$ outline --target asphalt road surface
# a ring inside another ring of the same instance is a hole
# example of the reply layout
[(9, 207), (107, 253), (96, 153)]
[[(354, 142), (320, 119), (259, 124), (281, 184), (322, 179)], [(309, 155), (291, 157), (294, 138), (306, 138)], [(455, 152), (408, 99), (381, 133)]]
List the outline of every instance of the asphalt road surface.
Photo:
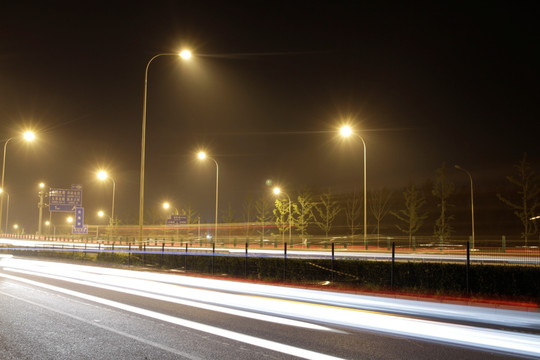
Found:
[(0, 359), (297, 359), (501, 359), (540, 358), (540, 313), (393, 299), (186, 276), (29, 260), (0, 255)]

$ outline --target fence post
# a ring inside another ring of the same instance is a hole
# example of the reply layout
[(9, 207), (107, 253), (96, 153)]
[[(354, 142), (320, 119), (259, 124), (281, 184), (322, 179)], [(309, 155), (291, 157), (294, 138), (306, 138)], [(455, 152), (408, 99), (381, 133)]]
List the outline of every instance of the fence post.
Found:
[(335, 256), (334, 252), (335, 248), (333, 241), (331, 247), (332, 255), (331, 260), (332, 270), (332, 274), (331, 279), (333, 283), (334, 280), (334, 254)]
[(466, 273), (466, 290), (468, 296), (469, 294), (469, 277), (470, 259), (470, 243), (468, 240), (467, 244), (467, 248)]
[(416, 251), (416, 240), (414, 235), (412, 238), (413, 253), (414, 252)]
[(246, 242), (245, 247), (245, 272), (244, 270), (245, 274), (245, 278), (247, 278), (247, 270), (248, 254), (248, 242)]
[(163, 241), (162, 245), (161, 260), (161, 266), (163, 266), (164, 262), (164, 250), (165, 244)]
[(287, 244), (285, 241), (284, 246), (284, 268), (283, 279), (285, 282), (286, 278), (287, 256)]
[(185, 246), (185, 263), (184, 270), (187, 271), (187, 260), (188, 248), (188, 244), (186, 241)]
[(216, 243), (212, 242), (212, 256), (211, 267), (212, 275), (214, 275), (214, 262), (215, 248), (215, 244)]
[(395, 254), (395, 242), (392, 242), (392, 254), (391, 271), (391, 287), (393, 290), (394, 278), (394, 272)]
[(504, 234), (502, 237), (502, 251), (505, 252), (506, 252), (506, 238)]

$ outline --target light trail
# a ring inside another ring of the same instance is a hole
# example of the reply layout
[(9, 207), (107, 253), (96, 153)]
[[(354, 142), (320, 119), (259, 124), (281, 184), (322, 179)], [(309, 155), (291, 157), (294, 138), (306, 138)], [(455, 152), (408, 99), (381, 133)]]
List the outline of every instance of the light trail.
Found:
[(339, 360), (340, 358), (292, 346), (247, 335), (183, 319), (145, 309), (90, 295), (22, 278), (0, 273), (0, 277), (5, 278), (50, 290), (104, 305), (155, 319), (217, 336), (278, 352), (307, 359)]
[[(493, 324), (540, 329), (540, 314), (496, 309), (477, 309), (472, 307), (360, 296), (356, 295), (254, 284), (209, 279), (193, 278), (177, 275), (160, 274), (116, 269), (97, 268), (86, 266), (11, 259), (5, 259), (0, 262), (5, 271), (27, 272), (33, 275), (53, 277), (59, 279), (155, 299), (205, 308), (219, 297), (219, 306), (213, 305), (207, 309), (214, 311), (225, 311), (233, 314), (240, 309), (246, 312), (270, 314), (274, 316), (271, 321), (289, 325), (287, 317), (311, 322), (328, 324), (346, 328), (363, 329), (428, 340), (528, 356), (540, 357), (540, 336), (509, 331), (487, 329), (466, 325), (459, 325), (378, 313), (358, 309), (365, 308), (384, 308), (388, 310), (396, 308), (403, 313), (420, 314), (467, 321), (471, 320)], [(215, 291), (227, 291), (218, 296)], [(226, 305), (235, 309), (225, 309)]]
[[(501, 326), (526, 328), (540, 330), (540, 314), (512, 310), (476, 307), (427, 301), (422, 301), (390, 298), (305, 289), (225, 280), (207, 279), (196, 277), (118, 269), (69, 264), (17, 259), (12, 259), (1, 263), (10, 268), (60, 276), (64, 277), (65, 281), (70, 281), (65, 274), (72, 274), (69, 278), (86, 279), (94, 284), (106, 284), (126, 288), (128, 279), (151, 281), (153, 293), (157, 293), (158, 283), (163, 283), (188, 287), (176, 295), (183, 298), (189, 293), (193, 300), (211, 303), (214, 294), (197, 295), (196, 289), (203, 289), (254, 296), (275, 298), (338, 306), (349, 308), (425, 317), (433, 317), (443, 319), (467, 322), (472, 322)], [(170, 291), (176, 292), (176, 286), (164, 289), (161, 295), (171, 295)], [(147, 293), (148, 283), (138, 287)], [(238, 300), (230, 301), (235, 307), (239, 307)], [(88, 278), (86, 274), (100, 275)], [(224, 302), (220, 301), (215, 303), (220, 305)], [(249, 302), (248, 309), (253, 306)], [(219, 294), (220, 299), (225, 294)]]

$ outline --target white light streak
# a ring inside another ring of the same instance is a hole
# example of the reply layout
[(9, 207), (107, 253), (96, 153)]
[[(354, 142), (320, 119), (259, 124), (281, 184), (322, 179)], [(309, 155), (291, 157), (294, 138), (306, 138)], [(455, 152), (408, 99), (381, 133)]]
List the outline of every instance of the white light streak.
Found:
[(1, 277), (43, 288), (107, 306), (134, 313), (184, 327), (221, 337), (274, 351), (307, 359), (338, 360), (339, 358), (300, 348), (263, 339), (195, 322), (163, 314), (149, 310), (125, 304), (70, 290), (22, 278), (0, 273)]
[[(459, 325), (378, 313), (359, 309), (368, 309), (419, 316), (431, 316), (463, 321), (540, 329), (540, 314), (498, 309), (489, 309), (466, 306), (384, 298), (256, 284), (164, 274), (85, 266), (13, 259), (4, 259), (1, 263), (7, 271), (30, 272), (39, 276), (57, 277), (67, 281), (80, 282), (85, 284), (186, 305), (206, 308), (213, 311), (235, 311), (240, 316), (256, 318), (260, 315), (253, 312), (277, 315), (266, 320), (283, 323), (285, 317), (357, 329), (364, 329), (427, 340), (431, 340), (494, 351), (540, 357), (540, 336), (509, 331), (497, 330), (465, 325)], [(226, 309), (225, 306), (235, 306), (236, 310)], [(217, 296), (216, 291), (225, 291)], [(219, 305), (208, 305), (212, 302)]]

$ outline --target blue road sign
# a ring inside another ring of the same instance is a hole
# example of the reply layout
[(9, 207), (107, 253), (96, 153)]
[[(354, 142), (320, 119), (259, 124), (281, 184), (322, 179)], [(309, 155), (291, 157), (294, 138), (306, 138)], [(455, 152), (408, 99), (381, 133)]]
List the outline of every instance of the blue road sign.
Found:
[(82, 186), (78, 185), (74, 187), (72, 184), (72, 189), (67, 189), (51, 188), (49, 194), (49, 210), (53, 212), (70, 212), (74, 211), (74, 208), (82, 206)]
[(79, 228), (74, 225), (73, 227), (72, 225), (72, 234), (88, 234), (88, 225), (83, 225), (83, 226)]
[(187, 224), (187, 215), (171, 215), (167, 220), (167, 224), (170, 225), (178, 225)]
[(75, 210), (75, 225), (73, 225), (77, 228), (82, 228), (84, 224), (84, 208), (80, 207), (77, 207)]

